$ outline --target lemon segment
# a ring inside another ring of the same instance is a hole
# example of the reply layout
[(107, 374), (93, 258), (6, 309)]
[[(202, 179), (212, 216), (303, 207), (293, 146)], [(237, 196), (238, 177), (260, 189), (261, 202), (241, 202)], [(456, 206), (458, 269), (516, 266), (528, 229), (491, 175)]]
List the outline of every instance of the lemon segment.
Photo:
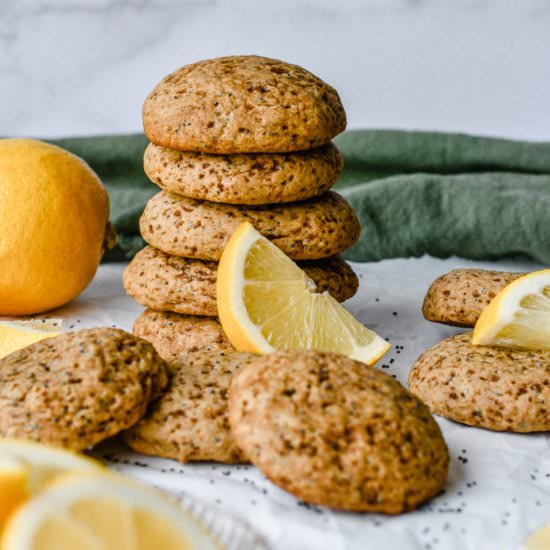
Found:
[(159, 550), (220, 550), (215, 541), (204, 528), (175, 504), (156, 491), (133, 483), (115, 474), (98, 475), (94, 474), (74, 473), (61, 476), (36, 496), (18, 509), (6, 524), (1, 550), (49, 550), (53, 548), (70, 548), (74, 550)]
[(0, 321), (0, 358), (40, 340), (60, 335), (62, 327), (62, 319), (34, 319), (33, 320), (17, 321)]
[(517, 279), (505, 287), (490, 303), (480, 316), (475, 326), (472, 338), (473, 345), (491, 345), (529, 349), (550, 349), (550, 269), (531, 273)]
[(233, 235), (224, 250), (218, 266), (217, 285), (218, 314), (226, 335), (237, 350), (258, 353), (269, 353), (277, 349), (313, 349), (340, 353), (369, 364), (376, 362), (389, 349), (390, 344), (360, 323), (327, 292), (317, 293), (315, 284), (292, 260), (248, 223), (243, 223)]

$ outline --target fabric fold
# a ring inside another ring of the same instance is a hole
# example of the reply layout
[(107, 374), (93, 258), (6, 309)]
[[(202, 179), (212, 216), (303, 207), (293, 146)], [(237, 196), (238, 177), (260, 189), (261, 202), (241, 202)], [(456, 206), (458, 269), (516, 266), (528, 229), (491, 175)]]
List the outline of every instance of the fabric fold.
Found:
[[(452, 133), (390, 130), (353, 130), (344, 133), (335, 140), (345, 159), (344, 172), (335, 187), (357, 210), (362, 227), (360, 241), (344, 255), (353, 261), (374, 261), (386, 258), (417, 256), (428, 254), (440, 257), (455, 255), (473, 259), (493, 259), (514, 255), (524, 255), (550, 265), (550, 144), (508, 140)], [(139, 217), (148, 199), (159, 191), (143, 173), (143, 153), (148, 142), (142, 134), (86, 137), (48, 140), (67, 149), (86, 160), (104, 182), (111, 198), (111, 220), (119, 235), (119, 245), (105, 256), (104, 261), (129, 260), (144, 244), (138, 232)]]

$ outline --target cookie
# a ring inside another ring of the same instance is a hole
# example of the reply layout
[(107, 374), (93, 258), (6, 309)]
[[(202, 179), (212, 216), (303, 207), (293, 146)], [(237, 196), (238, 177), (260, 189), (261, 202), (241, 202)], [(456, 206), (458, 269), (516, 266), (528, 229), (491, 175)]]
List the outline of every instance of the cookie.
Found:
[(168, 382), (166, 365), (150, 343), (118, 329), (108, 328), (98, 328), (70, 333), (40, 341), (7, 356), (0, 361), (0, 436), (25, 439), (81, 451), (130, 427), (142, 417), (149, 401), (157, 397)]
[(173, 149), (219, 154), (288, 152), (310, 149), (327, 143), (346, 128), (346, 115), (336, 90), (303, 68), (282, 61), (256, 56), (232, 56), (206, 60), (182, 67), (164, 78), (146, 98), (142, 111), (144, 132), (151, 142)]
[(125, 443), (135, 451), (149, 455), (171, 458), (181, 462), (198, 461), (213, 461), (227, 463), (239, 463), (246, 462), (246, 457), (234, 440), (229, 426), (227, 402), (227, 395), (232, 377), (235, 372), (250, 361), (253, 356), (245, 353), (229, 352), (211, 352), (189, 355), (179, 361), (170, 363), (171, 379), (169, 387), (162, 397), (152, 404), (146, 416), (122, 436)]
[[(160, 311), (171, 311), (191, 315), (217, 316), (216, 291), (217, 268), (218, 263), (172, 256), (152, 247), (148, 246), (137, 253), (124, 272), (123, 282), (127, 293), (144, 306)], [(358, 288), (358, 279), (349, 265), (339, 255), (325, 260), (307, 261), (300, 262), (300, 266), (316, 283), (319, 292), (327, 291), (337, 300), (344, 301), (352, 297)]]
[(147, 204), (140, 220), (140, 233), (147, 243), (169, 254), (190, 258), (217, 261), (230, 237), (242, 222), (248, 221), (260, 232), (295, 260), (321, 259), (336, 255), (354, 244), (359, 236), (360, 224), (354, 211), (344, 198), (331, 191), (317, 198), (301, 202), (266, 206), (243, 206), (222, 204), (182, 197), (163, 191), (152, 197)]
[(144, 157), (144, 168), (149, 179), (166, 191), (192, 198), (232, 204), (257, 205), (298, 201), (320, 195), (329, 190), (336, 182), (342, 170), (343, 162), (338, 149), (331, 143), (311, 150), (282, 154), (252, 154), (218, 155), (179, 151), (152, 144), (147, 147)]
[(409, 376), (409, 389), (427, 404), (434, 413), (463, 424), (500, 431), (523, 432), (545, 431), (550, 430), (550, 351), (530, 351), (488, 346), (472, 346), (470, 332), (447, 338), (421, 355), (414, 365)]
[(158, 312), (147, 308), (136, 320), (133, 327), (133, 334), (150, 342), (162, 358), (168, 361), (178, 360), (186, 354), (205, 351), (226, 350), (233, 350), (233, 347), (227, 338), (219, 321), (215, 318), (190, 316), (167, 312)]
[(229, 418), (235, 439), (248, 457), (271, 481), (304, 501), (340, 509), (394, 514), (413, 509), (439, 492), (445, 482), (449, 459), (448, 452), (439, 428), (426, 406), (391, 377), (376, 369), (337, 354), (304, 351), (300, 352), (279, 352), (255, 359), (234, 375), (229, 396)]
[(456, 326), (470, 327), (474, 326), (482, 311), (498, 293), (507, 285), (524, 274), (520, 273), (501, 272), (478, 269), (455, 269), (435, 280), (430, 287), (425, 297), (422, 309), (424, 316), (427, 320)]

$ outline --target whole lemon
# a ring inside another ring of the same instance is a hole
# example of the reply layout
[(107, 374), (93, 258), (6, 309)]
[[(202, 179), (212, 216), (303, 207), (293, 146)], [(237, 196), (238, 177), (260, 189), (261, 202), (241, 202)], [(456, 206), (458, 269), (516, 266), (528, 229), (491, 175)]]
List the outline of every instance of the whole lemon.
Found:
[(109, 206), (108, 195), (99, 178), (83, 160), (59, 147), (32, 139), (1, 139), (0, 144), (0, 315), (21, 315), (38, 313), (63, 305), (77, 296), (92, 280), (103, 253), (108, 224)]

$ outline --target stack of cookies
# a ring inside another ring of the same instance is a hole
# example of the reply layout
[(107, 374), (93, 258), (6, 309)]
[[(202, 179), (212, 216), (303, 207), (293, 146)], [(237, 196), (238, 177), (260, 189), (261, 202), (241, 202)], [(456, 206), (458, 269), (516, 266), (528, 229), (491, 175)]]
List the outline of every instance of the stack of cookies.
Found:
[(342, 157), (330, 139), (345, 129), (346, 119), (337, 91), (301, 67), (254, 55), (213, 59), (182, 67), (164, 79), (148, 96), (143, 107), (144, 130), (151, 143), (145, 152), (144, 167), (148, 177), (162, 189), (148, 202), (140, 221), (140, 231), (148, 246), (139, 252), (127, 268), (124, 278), (125, 290), (147, 309), (136, 322), (134, 332), (153, 342), (165, 357), (170, 358), (206, 347), (231, 348), (217, 320), (216, 291), (217, 263), (230, 236), (243, 221), (248, 221), (298, 263), (315, 282), (320, 292), (327, 291), (340, 301), (348, 299), (357, 291), (358, 281), (350, 266), (338, 255), (358, 239), (360, 227), (354, 211), (342, 197), (330, 190), (342, 171)]

